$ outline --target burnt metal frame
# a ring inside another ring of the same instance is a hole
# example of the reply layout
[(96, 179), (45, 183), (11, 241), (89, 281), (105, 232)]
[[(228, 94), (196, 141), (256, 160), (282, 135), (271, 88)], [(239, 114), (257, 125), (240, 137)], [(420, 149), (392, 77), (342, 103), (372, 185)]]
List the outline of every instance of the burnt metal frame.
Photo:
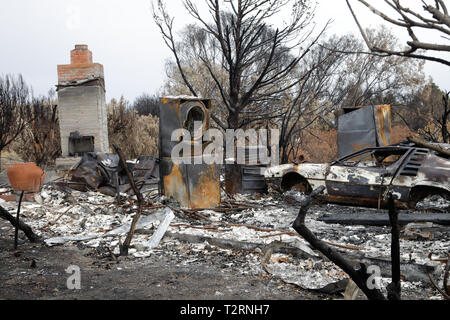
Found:
[[(366, 148), (345, 156), (341, 158), (330, 163), (327, 168), (325, 172), (325, 185), (327, 185), (329, 175), (331, 166), (339, 165), (342, 166), (344, 161), (367, 152), (386, 151), (386, 152), (393, 151), (405, 151), (405, 153), (394, 163), (390, 165), (396, 170), (390, 174), (390, 171), (386, 170), (382, 177), (382, 181), (380, 185), (380, 190), (378, 198), (378, 206), (380, 210), (381, 204), (381, 200), (386, 197), (392, 187), (392, 183), (397, 176), (404, 164), (411, 154), (416, 148), (411, 146), (387, 146), (385, 147), (374, 147)], [(392, 177), (389, 184), (385, 184), (385, 179), (388, 175)]]
[(406, 152), (412, 149), (414, 149), (413, 147), (401, 146), (389, 146), (387, 147), (372, 147), (363, 149), (353, 153), (347, 155), (331, 162), (330, 165), (331, 166), (342, 163), (343, 162), (348, 159), (352, 158), (367, 152), (376, 151), (402, 151), (404, 150)]

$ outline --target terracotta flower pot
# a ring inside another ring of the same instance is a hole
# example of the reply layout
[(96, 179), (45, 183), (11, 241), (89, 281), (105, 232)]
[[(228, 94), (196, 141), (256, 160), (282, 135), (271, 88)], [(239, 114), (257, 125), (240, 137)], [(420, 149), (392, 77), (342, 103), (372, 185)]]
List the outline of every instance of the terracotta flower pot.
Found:
[(34, 163), (17, 163), (15, 164), (10, 164), (6, 166), (8, 178), (12, 187), (15, 191), (38, 192), (41, 190), (45, 177), (45, 172)]

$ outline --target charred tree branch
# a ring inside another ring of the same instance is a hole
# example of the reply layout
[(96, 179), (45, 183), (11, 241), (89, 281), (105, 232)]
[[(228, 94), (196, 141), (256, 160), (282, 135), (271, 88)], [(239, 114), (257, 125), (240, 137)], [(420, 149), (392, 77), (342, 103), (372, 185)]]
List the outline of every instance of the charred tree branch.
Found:
[(445, 300), (450, 300), (450, 296), (440, 288), (439, 287), (438, 285), (431, 275), (428, 272), (428, 276), (432, 284), (435, 288), (435, 289), (439, 291), (442, 296), (443, 296)]
[(450, 296), (450, 286), (448, 283), (449, 276), (450, 272), (450, 254), (449, 252), (448, 257), (445, 270), (443, 282), (444, 290), (446, 293), (446, 294)]
[(407, 140), (417, 145), (418, 146), (430, 149), (447, 156), (450, 156), (450, 151), (446, 150), (445, 149), (440, 147), (437, 145), (431, 144), (425, 141), (420, 138), (413, 136), (409, 136)]
[[(436, 44), (426, 43), (419, 40), (413, 30), (413, 28), (420, 28), (437, 32), (446, 35), (450, 34), (448, 27), (450, 24), (450, 19), (446, 7), (439, 4), (435, 7), (424, 4), (423, 10), (433, 15), (434, 20), (428, 19), (424, 17), (420, 14), (408, 8), (401, 6), (400, 0), (385, 1), (401, 18), (395, 19), (378, 10), (367, 1), (363, 0), (357, 0), (371, 10), (373, 14), (377, 15), (390, 24), (398, 26), (407, 30), (412, 40), (407, 42), (409, 49), (405, 51), (400, 50), (376, 47), (369, 40), (365, 31), (358, 20), (350, 4), (349, 0), (347, 0), (347, 4), (359, 29), (360, 33), (363, 37), (369, 49), (372, 53), (380, 53), (389, 56), (399, 56), (419, 59), (437, 62), (445, 65), (450, 66), (450, 61), (429, 55), (414, 54), (419, 48), (427, 51), (450, 52), (450, 47), (443, 44)], [(440, 10), (440, 6), (442, 7), (442, 13)]]
[(124, 256), (128, 255), (128, 250), (135, 232), (136, 225), (140, 218), (142, 213), (142, 207), (144, 200), (143, 196), (137, 188), (135, 184), (133, 176), (129, 170), (122, 152), (118, 146), (114, 145), (113, 146), (119, 157), (121, 164), (125, 171), (129, 180), (131, 188), (132, 188), (137, 198), (138, 204), (138, 210), (133, 219), (131, 225), (130, 230), (122, 246), (120, 246), (120, 255)]
[(36, 243), (41, 241), (40, 237), (35, 234), (30, 226), (29, 226), (22, 221), (19, 220), (19, 223), (17, 223), (17, 219), (7, 211), (7, 210), (0, 206), (0, 218), (4, 219), (8, 221), (15, 227), (24, 232), (27, 237), (32, 243)]
[(385, 298), (379, 289), (369, 289), (367, 285), (367, 281), (369, 277), (365, 264), (360, 264), (361, 269), (355, 270), (349, 262), (340, 254), (332, 248), (327, 245), (315, 236), (305, 225), (305, 218), (308, 210), (312, 203), (314, 198), (326, 189), (322, 186), (312, 192), (308, 199), (303, 204), (300, 209), (299, 214), (293, 225), (293, 227), (304, 239), (310, 243), (312, 247), (319, 251), (348, 274), (351, 278), (366, 295), (369, 300), (385, 300)]

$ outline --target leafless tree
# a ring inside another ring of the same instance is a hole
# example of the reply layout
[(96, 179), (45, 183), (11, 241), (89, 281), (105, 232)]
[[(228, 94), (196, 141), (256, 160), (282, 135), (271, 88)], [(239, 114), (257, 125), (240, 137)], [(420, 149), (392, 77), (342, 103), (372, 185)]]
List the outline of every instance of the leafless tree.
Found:
[[(411, 39), (407, 42), (408, 48), (404, 50), (399, 50), (395, 48), (384, 47), (373, 44), (367, 36), (348, 0), (346, 0), (349, 7), (361, 33), (369, 49), (372, 53), (384, 56), (390, 56), (394, 55), (398, 56), (414, 58), (441, 63), (450, 67), (450, 61), (439, 57), (433, 56), (432, 52), (450, 52), (450, 46), (445, 42), (449, 39), (450, 33), (450, 17), (446, 6), (443, 0), (422, 0), (422, 12), (418, 9), (412, 9), (403, 5), (407, 1), (395, 0), (383, 0), (391, 8), (391, 12), (383, 12), (379, 10), (368, 1), (364, 0), (357, 0), (371, 10), (374, 13), (390, 24), (406, 29)], [(443, 40), (442, 43), (434, 44), (420, 39), (416, 31), (421, 29), (441, 36)], [(411, 5), (411, 1), (408, 1), (408, 5)], [(421, 54), (421, 50), (425, 52)]]
[[(302, 80), (297, 86), (288, 91), (287, 97), (282, 101), (283, 111), (281, 118), (281, 133), (280, 137), (281, 157), (283, 162), (297, 157), (298, 147), (302, 148), (302, 131), (305, 130), (312, 135), (311, 129), (320, 125), (322, 130), (333, 129), (336, 125), (333, 113), (337, 113), (344, 107), (378, 104), (387, 104), (395, 102), (398, 95), (412, 92), (423, 81), (422, 62), (411, 59), (395, 56), (383, 59), (375, 56), (361, 53), (348, 54), (347, 51), (357, 52), (363, 49), (364, 43), (352, 35), (333, 36), (321, 41), (320, 45), (313, 48), (305, 58), (301, 66), (292, 75)], [(367, 30), (369, 37), (378, 43), (394, 43), (398, 40), (385, 28)]]
[[(423, 61), (396, 56), (385, 57), (384, 59), (374, 55), (364, 53), (364, 43), (351, 34), (338, 37), (332, 37), (320, 45), (331, 51), (345, 55), (341, 62), (336, 76), (329, 84), (329, 101), (338, 108), (376, 104), (385, 104), (394, 103), (399, 96), (410, 93), (423, 83), (425, 77), (423, 71)], [(395, 46), (399, 40), (384, 26), (377, 29), (367, 29), (365, 32), (370, 42), (385, 46)]]
[(407, 127), (412, 132), (416, 132), (425, 139), (431, 142), (440, 143), (450, 143), (450, 108), (448, 99), (450, 94), (440, 89), (438, 85), (434, 83), (430, 78), (428, 81), (409, 94), (403, 95), (399, 97), (398, 102), (393, 109), (393, 123), (399, 124)]
[(24, 109), (24, 116), (27, 123), (24, 129), (13, 143), (14, 151), (25, 161), (33, 161), (39, 166), (45, 166), (51, 164), (61, 154), (60, 135), (57, 102), (54, 98), (55, 93), (52, 89), (47, 97), (33, 98), (28, 107)]
[(283, 102), (283, 111), (280, 120), (280, 141), (281, 159), (282, 163), (287, 163), (292, 158), (296, 158), (300, 144), (297, 139), (302, 131), (314, 124), (316, 120), (321, 119), (332, 111), (333, 106), (329, 104), (328, 95), (329, 85), (338, 75), (338, 71), (346, 55), (320, 47), (315, 47), (305, 59), (305, 62), (300, 70), (293, 74), (301, 80), (297, 86), (291, 90)]
[(30, 102), (30, 90), (24, 81), (21, 75), (17, 76), (7, 75), (4, 77), (0, 76), (0, 153), (15, 140), (26, 126), (26, 118), (24, 117), (24, 113)]
[[(450, 61), (432, 54), (435, 53), (450, 52), (450, 46), (446, 43), (449, 39), (450, 33), (450, 17), (446, 6), (444, 0), (422, 0), (422, 12), (418, 7), (413, 9), (404, 6), (402, 0), (383, 0), (391, 9), (390, 13), (380, 11), (371, 4), (370, 1), (362, 0), (357, 0), (385, 21), (392, 25), (403, 28), (407, 31), (411, 39), (407, 42), (408, 48), (404, 50), (399, 50), (392, 47), (383, 46), (379, 46), (371, 42), (361, 25), (349, 1), (350, 0), (346, 0), (349, 8), (368, 47), (372, 54), (383, 56), (397, 56), (413, 58), (429, 61), (437, 62), (445, 65), (450, 66)], [(443, 113), (433, 118), (433, 122), (440, 132), (442, 141), (449, 142), (448, 124), (449, 114), (448, 99), (448, 95), (443, 95), (444, 106)], [(417, 30), (424, 30), (431, 34), (439, 35), (442, 39), (442, 43), (430, 43), (421, 39), (418, 35)], [(421, 132), (430, 140), (436, 141), (441, 139), (436, 139), (436, 132), (431, 132), (432, 128), (427, 128)], [(412, 5), (410, 0), (407, 5)]]
[(151, 95), (144, 93), (143, 94), (137, 97), (133, 103), (132, 108), (137, 111), (138, 114), (142, 116), (146, 116), (151, 115), (155, 117), (159, 117), (159, 106), (160, 102), (158, 97), (155, 95)]
[(437, 120), (439, 125), (440, 125), (441, 129), (442, 139), (444, 143), (450, 143), (450, 134), (449, 130), (450, 114), (450, 109), (449, 100), (450, 92), (446, 92), (443, 96), (443, 105), (444, 111), (442, 114), (442, 118)]
[[(213, 118), (222, 129), (236, 129), (262, 119), (270, 119), (280, 115), (273, 113), (269, 102), (279, 99), (281, 94), (300, 83), (301, 79), (293, 79), (290, 75), (317, 41), (321, 33), (313, 38), (312, 18), (314, 9), (307, 1), (297, 0), (293, 1), (287, 0), (204, 0), (205, 5), (200, 8), (191, 0), (182, 0), (185, 8), (198, 24), (191, 26), (194, 36), (191, 47), (181, 47), (174, 35), (174, 19), (169, 14), (162, 0), (156, 0), (153, 7), (153, 15), (165, 42), (174, 55), (175, 62), (186, 87), (191, 95), (198, 96), (198, 90), (185, 71), (186, 63), (181, 54), (181, 50), (192, 50), (203, 66), (220, 94), (220, 105), (227, 113), (225, 122), (213, 114)], [(276, 30), (271, 24), (279, 11), (290, 9), (290, 21)], [(202, 8), (207, 9), (207, 14), (202, 13)]]
[(431, 117), (430, 121), (426, 127), (417, 132), (426, 139), (432, 142), (439, 143), (439, 142), (446, 143), (450, 143), (450, 109), (449, 100), (450, 92), (446, 92), (441, 95), (442, 99), (440, 103), (433, 105), (433, 109), (443, 109), (439, 111), (432, 110), (430, 115)]

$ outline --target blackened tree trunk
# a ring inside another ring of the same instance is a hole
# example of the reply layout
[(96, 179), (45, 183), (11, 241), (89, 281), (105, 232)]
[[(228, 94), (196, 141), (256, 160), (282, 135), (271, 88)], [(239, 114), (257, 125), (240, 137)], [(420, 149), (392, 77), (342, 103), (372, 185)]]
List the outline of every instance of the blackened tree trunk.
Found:
[(0, 206), (0, 218), (2, 218), (10, 222), (14, 227), (18, 226), (19, 230), (22, 230), (30, 241), (33, 243), (39, 242), (41, 241), (40, 237), (35, 234), (30, 226), (29, 226), (22, 221), (19, 220), (19, 224), (17, 224), (17, 219), (7, 211), (7, 210)]

